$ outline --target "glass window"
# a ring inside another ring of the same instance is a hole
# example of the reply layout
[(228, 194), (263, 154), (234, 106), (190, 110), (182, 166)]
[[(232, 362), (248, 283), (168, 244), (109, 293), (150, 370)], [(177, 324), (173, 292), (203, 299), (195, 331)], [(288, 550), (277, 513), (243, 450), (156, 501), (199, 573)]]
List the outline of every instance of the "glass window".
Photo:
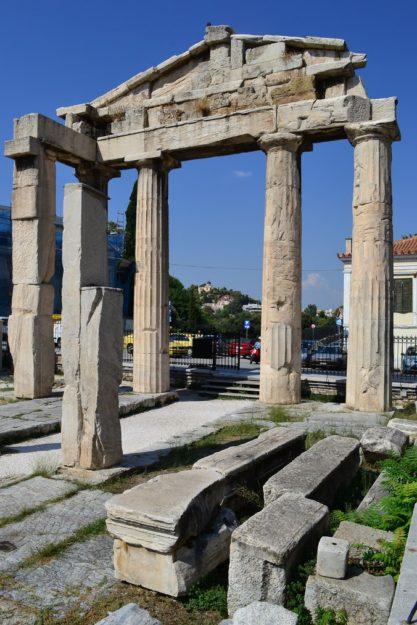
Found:
[(403, 278), (399, 279), (394, 279), (394, 313), (408, 313), (412, 312), (412, 278)]

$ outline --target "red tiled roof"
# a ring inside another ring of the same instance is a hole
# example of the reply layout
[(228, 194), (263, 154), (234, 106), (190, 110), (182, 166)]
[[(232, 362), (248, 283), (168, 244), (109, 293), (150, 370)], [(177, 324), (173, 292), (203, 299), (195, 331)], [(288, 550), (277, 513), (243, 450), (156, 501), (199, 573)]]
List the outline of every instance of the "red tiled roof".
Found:
[[(417, 255), (417, 235), (411, 237), (399, 240), (393, 242), (393, 253), (394, 257), (408, 255)], [(341, 252), (343, 253), (338, 253), (338, 258), (342, 260), (342, 259), (346, 259), (351, 257), (351, 253)]]

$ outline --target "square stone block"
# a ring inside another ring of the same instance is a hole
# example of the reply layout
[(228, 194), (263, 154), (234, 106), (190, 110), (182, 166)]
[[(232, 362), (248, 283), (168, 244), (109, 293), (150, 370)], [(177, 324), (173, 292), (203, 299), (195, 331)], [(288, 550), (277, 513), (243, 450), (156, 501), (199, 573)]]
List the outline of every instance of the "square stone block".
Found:
[(318, 545), (317, 558), (317, 574), (323, 576), (338, 579), (342, 579), (346, 576), (349, 548), (349, 542), (343, 539), (339, 539), (332, 537), (322, 537)]
[(12, 253), (13, 275), (13, 284), (27, 284), (38, 285), (50, 282), (55, 272), (55, 227), (53, 215), (39, 219), (14, 220), (12, 224)]
[(8, 335), (10, 348), (14, 364), (14, 389), (16, 397), (29, 398), (43, 397), (51, 394), (54, 379), (55, 363), (55, 350), (53, 338), (53, 320), (51, 315), (41, 315), (17, 313), (10, 315), (8, 325)]

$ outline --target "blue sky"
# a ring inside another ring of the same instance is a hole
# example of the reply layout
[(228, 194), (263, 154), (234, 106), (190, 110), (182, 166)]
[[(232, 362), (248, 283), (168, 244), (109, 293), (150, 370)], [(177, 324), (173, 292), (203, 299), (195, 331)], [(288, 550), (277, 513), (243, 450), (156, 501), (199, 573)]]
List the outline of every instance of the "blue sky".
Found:
[[(328, 0), (299, 0), (295, 3), (270, 1), (226, 0), (201, 3), (163, 0), (156, 2), (126, 0), (116, 3), (109, 0), (71, 0), (4, 0), (0, 12), (0, 65), (3, 85), (0, 114), (0, 142), (12, 137), (12, 119), (26, 113), (41, 112), (54, 117), (56, 107), (88, 101), (142, 70), (184, 50), (203, 37), (205, 23), (230, 24), (236, 32), (249, 33), (328, 36), (346, 38), (351, 51), (368, 53), (368, 66), (361, 72), (370, 98), (397, 96), (399, 100), (398, 112), (402, 138), (393, 148), (394, 233), (397, 238), (404, 233), (417, 232), (417, 142), (416, 119), (417, 86), (416, 73), (417, 3), (412, 0), (385, 1), (355, 0), (345, 3)], [(261, 277), (265, 162), (263, 153), (254, 153), (188, 162), (170, 175), (170, 271), (187, 285), (208, 280), (260, 297)], [(304, 154), (302, 165), (303, 199), (303, 305), (315, 303), (322, 307), (335, 306), (342, 302), (342, 271), (335, 254), (344, 247), (344, 237), (350, 235), (353, 168), (353, 150), (346, 141), (316, 145), (313, 152)], [(130, 171), (110, 184), (110, 213), (113, 218), (126, 207), (135, 173)], [(0, 204), (9, 204), (12, 184), (12, 162), (0, 156)], [(74, 179), (70, 168), (58, 166), (57, 211), (61, 212), (63, 184)]]

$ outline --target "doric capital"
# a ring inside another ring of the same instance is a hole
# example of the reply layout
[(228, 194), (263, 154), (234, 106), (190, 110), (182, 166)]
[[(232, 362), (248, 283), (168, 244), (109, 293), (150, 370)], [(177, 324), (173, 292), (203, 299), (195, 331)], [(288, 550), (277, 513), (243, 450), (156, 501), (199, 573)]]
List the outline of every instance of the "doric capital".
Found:
[(363, 122), (346, 124), (345, 127), (346, 134), (350, 142), (354, 146), (363, 141), (377, 139), (388, 142), (396, 141), (400, 139), (400, 135), (397, 123), (395, 122), (388, 122), (371, 121), (367, 122)]
[(75, 166), (75, 175), (79, 182), (87, 185), (107, 195), (107, 187), (109, 180), (116, 177), (120, 177), (120, 171), (107, 165), (99, 163), (94, 163), (81, 162)]
[(181, 162), (176, 159), (166, 152), (159, 151), (152, 154), (144, 154), (143, 157), (135, 160), (135, 164), (139, 171), (143, 167), (159, 169), (164, 171), (168, 171), (172, 169), (181, 168)]
[(266, 134), (260, 137), (259, 142), (258, 142), (261, 149), (266, 153), (275, 149), (282, 149), (297, 152), (300, 148), (303, 142), (303, 137), (289, 132), (279, 132), (271, 134)]

